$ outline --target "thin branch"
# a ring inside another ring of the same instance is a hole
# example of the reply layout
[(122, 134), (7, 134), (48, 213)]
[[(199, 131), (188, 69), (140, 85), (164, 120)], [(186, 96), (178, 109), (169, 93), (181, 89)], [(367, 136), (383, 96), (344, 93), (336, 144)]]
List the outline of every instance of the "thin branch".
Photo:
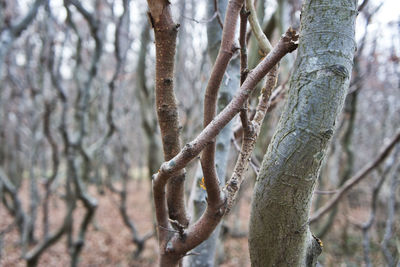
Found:
[(315, 190), (314, 192), (315, 194), (328, 195), (335, 194), (339, 191), (337, 190), (330, 190), (332, 191), (325, 190)]
[[(72, 240), (72, 229), (68, 229), (71, 260), (71, 266), (77, 266), (79, 256), (83, 248), (87, 229), (94, 215), (97, 205), (97, 201), (89, 195), (83, 183), (84, 180), (88, 180), (91, 160), (83, 145), (83, 140), (86, 133), (86, 117), (89, 106), (90, 92), (91, 86), (97, 73), (97, 68), (102, 52), (102, 41), (99, 34), (100, 26), (100, 22), (95, 17), (95, 15), (89, 12), (78, 2), (74, 0), (65, 0), (64, 5), (68, 11), (67, 21), (79, 38), (79, 33), (72, 20), (69, 8), (69, 4), (74, 5), (84, 18), (89, 26), (91, 35), (95, 42), (95, 47), (87, 79), (81, 87), (77, 82), (79, 92), (75, 104), (76, 109), (75, 118), (78, 128), (77, 138), (74, 141), (71, 151), (68, 151), (67, 158), (67, 166), (70, 173), (70, 178), (75, 190), (77, 198), (82, 202), (86, 210), (84, 217), (80, 225), (77, 238), (73, 243)], [(76, 153), (79, 153), (82, 159), (81, 166), (82, 170), (79, 174), (76, 169), (75, 162)], [(77, 57), (80, 58), (80, 46), (78, 37), (78, 42)], [(79, 62), (77, 59), (77, 66), (79, 66)], [(65, 145), (70, 147), (71, 143)]]
[(364, 0), (359, 6), (358, 8), (358, 12), (360, 12), (364, 9), (367, 4), (368, 4), (369, 0)]
[(215, 12), (217, 19), (218, 22), (221, 28), (222, 30), (223, 28), (223, 23), (220, 11), (219, 10), (218, 4), (218, 0), (214, 0), (214, 4)]
[[(256, 141), (261, 130), (261, 126), (271, 102), (270, 100), (272, 92), (276, 85), (278, 77), (278, 67), (276, 64), (267, 75), (265, 85), (261, 92), (255, 114), (251, 121), (247, 123), (247, 109), (243, 109), (246, 111), (241, 111), (241, 116), (243, 131), (243, 140), (241, 150), (232, 175), (225, 188), (224, 187), (224, 192), (227, 196), (226, 213), (229, 213), (236, 199), (237, 194), (243, 181), (245, 172), (247, 170)], [(241, 61), (241, 72), (243, 73), (247, 67), (246, 43), (246, 25), (243, 21), (247, 21), (247, 18), (250, 14), (250, 23), (252, 30), (255, 34), (258, 42), (265, 56), (271, 51), (272, 47), (264, 33), (263, 33), (256, 17), (256, 13), (252, 1), (246, 1), (246, 8), (249, 8), (250, 12), (246, 12), (243, 8), (241, 15), (241, 26), (240, 35), (241, 53), (246, 54), (242, 57), (246, 59), (246, 63)]]
[(254, 149), (257, 138), (260, 132), (262, 123), (270, 104), (270, 97), (273, 89), (276, 85), (278, 76), (278, 66), (275, 66), (267, 75), (265, 86), (262, 90), (261, 94), (254, 118), (247, 127), (243, 129), (243, 140), (241, 150), (232, 175), (225, 188), (224, 187), (224, 192), (227, 196), (227, 202), (226, 213), (229, 213), (235, 201), (237, 194), (244, 179), (244, 174), (248, 167), (249, 161), (251, 161), (251, 156)]
[(362, 180), (386, 158), (390, 153), (393, 148), (396, 144), (396, 143), (400, 141), (400, 130), (398, 130), (394, 137), (391, 140), (388, 145), (384, 147), (380, 154), (371, 162), (358, 172), (352, 177), (344, 183), (342, 187), (338, 189), (336, 194), (321, 208), (314, 212), (310, 219), (310, 224), (315, 222), (326, 213), (333, 207), (334, 207), (337, 202), (341, 200), (341, 199), (351, 188), (357, 184)]
[(36, 16), (37, 13), (39, 8), (45, 1), (46, 0), (36, 0), (28, 12), (22, 20), (18, 23), (16, 25), (12, 26), (11, 30), (14, 36), (17, 37), (28, 27)]
[[(124, 43), (121, 36), (125, 36), (129, 31), (129, 24), (130, 26), (129, 15), (130, 10), (129, 7), (129, 0), (123, 0), (123, 12), (118, 21), (115, 33), (115, 37), (114, 48), (115, 48), (114, 55), (116, 59), (116, 65), (112, 80), (108, 83), (109, 87), (109, 94), (107, 108), (107, 113), (106, 117), (108, 125), (108, 129), (107, 133), (104, 138), (102, 144), (106, 144), (109, 139), (110, 139), (117, 128), (113, 119), (114, 101), (114, 94), (117, 80), (122, 70), (129, 47), (131, 41), (129, 40), (127, 45), (123, 46)], [(123, 32), (125, 29), (125, 35)]]
[[(222, 35), (221, 45), (206, 88), (204, 103), (204, 118), (203, 123), (204, 129), (214, 119), (216, 112), (218, 92), (227, 67), (230, 60), (237, 49), (234, 42), (235, 33), (238, 16), (243, 4), (244, 0), (237, 0), (235, 1), (230, 1), (227, 8)], [(211, 141), (204, 149), (201, 156), (201, 165), (208, 197), (207, 202), (209, 203), (215, 203), (217, 206), (222, 200), (215, 164), (215, 140), (209, 140)]]
[(182, 17), (189, 20), (193, 21), (200, 24), (210, 23), (211, 22), (216, 18), (218, 17), (218, 13), (216, 11), (210, 18), (206, 19), (202, 19), (200, 20), (193, 18), (182, 15), (180, 16)]
[(55, 108), (55, 102), (50, 103), (46, 102), (45, 105), (45, 110), (43, 114), (43, 131), (46, 138), (49, 143), (51, 148), (52, 158), (52, 172), (45, 182), (45, 194), (43, 202), (43, 227), (44, 235), (46, 238), (49, 231), (49, 224), (48, 220), (49, 214), (49, 200), (51, 193), (51, 186), (57, 176), (60, 162), (58, 153), (58, 146), (51, 133), (50, 127), (51, 123), (51, 115)]
[(272, 49), (272, 46), (268, 39), (264, 33), (259, 23), (258, 22), (257, 13), (254, 6), (253, 0), (246, 0), (246, 7), (249, 11), (250, 13), (249, 20), (252, 30), (252, 32), (258, 41), (258, 43), (261, 49), (264, 54), (264, 56), (269, 53)]
[[(23, 209), (22, 203), (18, 195), (18, 191), (16, 187), (14, 185), (9, 179), (1, 166), (0, 168), (0, 182), (5, 192), (9, 194), (12, 200), (12, 206), (6, 205), (5, 205), (8, 209), (8, 210), (12, 216), (13, 215), (16, 224), (21, 235), (22, 236), (23, 236), (26, 230), (27, 222), (29, 218), (25, 211)], [(4, 195), (3, 197), (3, 202), (4, 200)]]
[[(248, 76), (238, 92), (233, 99), (207, 126), (193, 141), (189, 143), (172, 159), (162, 164), (159, 172), (153, 176), (153, 186), (158, 224), (165, 227), (159, 220), (163, 215), (164, 210), (166, 210), (166, 204), (163, 199), (165, 186), (170, 177), (182, 169), (202, 151), (204, 147), (212, 141), (226, 124), (239, 112), (242, 106), (256, 85), (279, 61), (286, 54), (293, 51), (297, 48), (297, 43), (298, 36), (294, 30), (289, 29), (283, 36), (276, 46)], [(209, 205), (202, 217), (193, 225), (188, 228), (185, 243), (177, 236), (173, 236), (169, 242), (166, 253), (174, 253), (174, 255), (182, 255), (206, 239), (219, 222), (224, 212), (224, 205), (219, 207), (217, 206), (211, 209)]]
[(146, 241), (153, 236), (154, 236), (154, 232), (150, 232), (142, 237), (140, 237), (139, 233), (133, 220), (129, 216), (127, 210), (127, 192), (129, 176), (129, 167), (130, 165), (126, 155), (128, 150), (126, 146), (122, 145), (122, 150), (119, 154), (120, 160), (122, 163), (122, 189), (118, 192), (120, 197), (119, 210), (124, 223), (129, 229), (131, 233), (132, 237), (132, 241), (137, 247), (133, 257), (138, 258), (142, 252), (144, 248)]
[[(177, 103), (174, 91), (174, 70), (176, 43), (177, 34), (180, 24), (175, 24), (172, 18), (169, 1), (162, 1), (148, 0), (150, 11), (149, 16), (154, 29), (156, 49), (156, 105), (158, 120), (161, 132), (164, 155), (164, 160), (169, 160), (178, 154), (181, 149), (180, 140), (180, 132)], [(166, 206), (162, 205), (156, 212), (158, 224), (168, 229), (168, 217), (174, 220), (178, 220), (182, 225), (189, 225), (189, 219), (186, 212), (184, 198), (184, 189), (185, 171), (181, 169), (171, 177), (172, 179), (168, 181), (166, 192), (164, 186), (159, 194), (153, 194), (155, 198), (164, 203), (166, 199)], [(159, 231), (159, 239), (161, 247), (165, 246), (168, 234), (163, 231)]]
[[(248, 69), (248, 65), (246, 40), (247, 24), (247, 20), (250, 13), (245, 11), (245, 6), (244, 4), (240, 12), (240, 32), (239, 36), (240, 52), (240, 85), (242, 85), (244, 81), (245, 81), (249, 71)], [(242, 124), (243, 129), (246, 129), (248, 126), (248, 113), (247, 111), (248, 101), (246, 101), (243, 106), (243, 107), (240, 112), (240, 117)]]
[(378, 196), (381, 188), (394, 162), (392, 158), (390, 166), (386, 167), (385, 172), (380, 175), (381, 177), (380, 178), (374, 187), (372, 191), (371, 208), (369, 217), (364, 223), (358, 224), (355, 225), (362, 230), (363, 240), (362, 245), (363, 243), (363, 246), (364, 260), (367, 266), (367, 267), (371, 267), (373, 266), (370, 258), (370, 246), (369, 231), (373, 224), (375, 220), (377, 207), (378, 203)]

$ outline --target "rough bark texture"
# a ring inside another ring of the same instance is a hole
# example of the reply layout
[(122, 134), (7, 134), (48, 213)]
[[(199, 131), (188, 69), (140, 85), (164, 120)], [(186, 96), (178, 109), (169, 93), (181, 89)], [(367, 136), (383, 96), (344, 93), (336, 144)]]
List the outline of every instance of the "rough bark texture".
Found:
[[(203, 150), (219, 133), (224, 126), (238, 113), (254, 87), (279, 61), (284, 55), (293, 51), (297, 48), (297, 43), (298, 35), (293, 31), (289, 29), (282, 37), (272, 51), (268, 55), (247, 77), (239, 91), (228, 105), (207, 126), (194, 140), (186, 144), (182, 150), (172, 159), (162, 164), (158, 173), (153, 176), (153, 187), (155, 207), (159, 233), (160, 253), (160, 266), (176, 266), (181, 258), (189, 251), (208, 238), (220, 221), (224, 214), (226, 201), (218, 185), (218, 196), (214, 195), (217, 201), (210, 201), (210, 195), (216, 193), (210, 190), (210, 186), (205, 181), (208, 197), (207, 209), (199, 220), (187, 229), (178, 222), (169, 220), (167, 216), (167, 208), (165, 198), (165, 186), (168, 181), (175, 174), (181, 170)], [(169, 222), (175, 229), (175, 231), (168, 230)]]
[(314, 266), (320, 250), (319, 240), (310, 233), (308, 224), (311, 201), (316, 180), (329, 141), (333, 133), (337, 115), (341, 111), (347, 90), (355, 48), (354, 32), (357, 9), (357, 0), (315, 0), (306, 0), (303, 6), (299, 47), (294, 72), (292, 76), (288, 101), (283, 112), (276, 131), (263, 161), (254, 192), (250, 225), (249, 247), (252, 266)]
[[(175, 156), (180, 150), (178, 111), (174, 90), (173, 79), (174, 81), (174, 67), (176, 44), (176, 40), (179, 24), (175, 24), (172, 19), (169, 1), (153, 1), (149, 0), (148, 3), (150, 10), (149, 16), (154, 30), (156, 50), (156, 100), (157, 114), (161, 132), (165, 160), (169, 160)], [(187, 226), (189, 222), (185, 212), (184, 195), (184, 180), (185, 178), (184, 169), (177, 173), (168, 181), (166, 197), (168, 206), (169, 218), (179, 221), (182, 225)]]

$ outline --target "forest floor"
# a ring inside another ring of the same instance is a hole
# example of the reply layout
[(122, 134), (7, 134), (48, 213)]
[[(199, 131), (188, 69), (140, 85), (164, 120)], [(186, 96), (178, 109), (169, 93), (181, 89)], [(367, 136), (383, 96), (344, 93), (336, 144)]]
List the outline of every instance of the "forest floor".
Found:
[[(147, 241), (144, 249), (139, 258), (133, 258), (136, 247), (132, 240), (130, 231), (124, 224), (119, 211), (119, 195), (107, 189), (101, 195), (94, 185), (88, 190), (92, 196), (96, 198), (99, 204), (93, 221), (89, 227), (84, 247), (80, 257), (80, 267), (98, 267), (109, 266), (123, 267), (128, 266), (149, 267), (157, 265), (158, 249), (157, 242), (154, 236)], [(369, 207), (364, 205), (356, 205), (359, 207), (350, 209), (347, 200), (341, 203), (341, 212), (336, 216), (336, 220), (327, 236), (323, 238), (324, 246), (323, 252), (319, 259), (326, 267), (337, 266), (364, 266), (363, 257), (361, 232), (351, 221), (363, 222), (369, 215)], [(247, 232), (249, 219), (252, 187), (246, 182), (239, 201), (224, 222), (225, 229), (229, 229), (229, 233), (224, 236), (223, 247), (219, 247), (217, 251), (219, 266), (224, 267), (250, 267), (248, 248)], [(141, 236), (153, 231), (153, 219), (150, 197), (150, 183), (145, 179), (129, 181), (127, 192), (127, 209), (129, 217), (135, 224)], [(9, 215), (4, 206), (0, 205), (0, 267), (21, 267), (27, 265), (21, 257), (21, 247), (18, 243), (20, 236), (16, 228), (2, 236), (1, 234), (7, 227), (13, 223), (13, 218)], [(47, 250), (40, 258), (39, 266), (52, 267), (69, 266), (70, 259), (66, 246), (67, 240), (65, 235), (61, 240)], [(64, 219), (65, 207), (62, 198), (62, 192), (57, 192), (50, 201), (50, 224), (51, 232), (58, 228)], [(379, 231), (371, 231), (371, 256), (374, 266), (385, 266), (379, 246), (380, 239), (378, 233), (383, 233), (385, 225), (380, 223)], [(26, 212), (29, 207), (29, 190), (27, 181), (20, 190), (20, 197)], [(43, 236), (41, 208), (39, 209), (36, 227), (35, 237), (39, 242)], [(82, 219), (84, 212), (81, 202), (76, 211), (74, 224), (78, 226)], [(378, 217), (386, 218), (382, 213)]]
[[(131, 234), (128, 228), (124, 225), (118, 209), (119, 195), (106, 190), (104, 194), (99, 194), (95, 188), (90, 188), (91, 195), (95, 197), (99, 204), (92, 224), (90, 225), (80, 259), (80, 266), (120, 266), (136, 266), (145, 267), (156, 266), (158, 249), (155, 237), (150, 238), (145, 244), (145, 248), (138, 259), (133, 258), (136, 247), (131, 241)], [(134, 222), (141, 236), (153, 230), (151, 203), (149, 199), (150, 186), (146, 180), (133, 180), (129, 183), (128, 190), (127, 208), (129, 216)], [(224, 243), (224, 249), (219, 249), (221, 256), (221, 266), (228, 267), (239, 266), (243, 267), (250, 266), (246, 236), (233, 238), (228, 236)], [(18, 244), (19, 234), (15, 226), (12, 231), (5, 234), (0, 242), (0, 267), (17, 267), (27, 265), (21, 257), (21, 248)], [(66, 247), (66, 237), (64, 236), (61, 240), (44, 252), (39, 261), (39, 266), (68, 266), (70, 259)], [(226, 220), (226, 224), (232, 226), (233, 222), (240, 223), (239, 232), (247, 229), (250, 204), (250, 189), (241, 200), (240, 215), (235, 214)], [(50, 202), (50, 221), (51, 231), (57, 228), (62, 222), (64, 218), (65, 206), (60, 197), (54, 197)], [(8, 214), (3, 205), (0, 205), (0, 232), (7, 228), (13, 221), (12, 217)], [(23, 185), (20, 195), (26, 211), (28, 206), (29, 191), (27, 185)], [(42, 215), (39, 211), (37, 222), (35, 236), (40, 241), (42, 237)], [(76, 211), (76, 219), (74, 224), (78, 225), (85, 209), (80, 205)]]

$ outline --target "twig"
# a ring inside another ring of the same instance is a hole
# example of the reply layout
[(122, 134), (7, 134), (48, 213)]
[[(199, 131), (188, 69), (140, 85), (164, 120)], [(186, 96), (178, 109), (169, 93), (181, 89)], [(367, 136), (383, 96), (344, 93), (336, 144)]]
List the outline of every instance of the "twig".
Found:
[(222, 30), (223, 28), (223, 23), (219, 9), (218, 4), (218, 0), (214, 0), (214, 4), (215, 12), (217, 19), (218, 22), (221, 28)]
[(376, 158), (343, 184), (341, 188), (337, 190), (337, 192), (324, 206), (319, 209), (311, 216), (310, 220), (310, 224), (316, 221), (323, 215), (329, 211), (351, 188), (357, 184), (363, 179), (385, 159), (390, 153), (393, 148), (396, 144), (396, 143), (400, 141), (400, 130), (398, 130), (394, 137), (391, 140), (388, 145), (384, 147), (384, 148), (381, 152)]
[(324, 194), (326, 195), (335, 194), (339, 191), (337, 190), (333, 190), (329, 191), (323, 190), (315, 190), (314, 192), (315, 194), (319, 194), (324, 195)]

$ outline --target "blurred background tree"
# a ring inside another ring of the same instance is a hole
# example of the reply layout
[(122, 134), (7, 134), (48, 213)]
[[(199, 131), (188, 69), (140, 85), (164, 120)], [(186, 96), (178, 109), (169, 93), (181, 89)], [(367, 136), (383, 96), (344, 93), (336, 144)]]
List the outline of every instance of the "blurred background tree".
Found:
[[(26, 264), (55, 266), (60, 264), (113, 266), (118, 264), (136, 266), (155, 266), (157, 249), (150, 193), (150, 179), (162, 162), (161, 142), (154, 105), (154, 76), (155, 52), (152, 43), (154, 39), (148, 23), (146, 1), (134, 0), (49, 1), (45, 0), (0, 0), (0, 200), (0, 265), (15, 266)], [(400, 222), (398, 216), (400, 197), (400, 149), (398, 143), (392, 152), (379, 159), (380, 152), (400, 128), (400, 70), (399, 66), (400, 26), (396, 1), (360, 1), (356, 33), (357, 49), (349, 92), (322, 170), (313, 203), (313, 212), (323, 207), (369, 164), (378, 161), (347, 194), (342, 196), (324, 216), (314, 217), (311, 213), (313, 232), (324, 241), (324, 250), (319, 259), (321, 264), (328, 266), (338, 265), (397, 266), (399, 262)], [(219, 26), (219, 19), (223, 18), (223, 1), (219, 1), (219, 13), (211, 12), (215, 1), (172, 1), (173, 16), (180, 25), (177, 40), (175, 84), (183, 143), (193, 139), (200, 131), (204, 91), (217, 49), (212, 42), (218, 42), (219, 35), (211, 36), (210, 28)], [(282, 62), (277, 97), (265, 119), (245, 183), (241, 190), (238, 203), (223, 224), (215, 260), (219, 266), (248, 266), (247, 240), (250, 198), (255, 176), (282, 111), (294, 58), (292, 54)], [(259, 22), (273, 46), (288, 26), (299, 27), (301, 0), (263, 1), (257, 0), (255, 6)], [(224, 151), (227, 168), (221, 163), (220, 178), (230, 177), (237, 154), (239, 119), (232, 121), (231, 131), (217, 147)], [(254, 67), (263, 56), (255, 38), (247, 28), (249, 68)], [(187, 183), (186, 192), (188, 201), (192, 188), (198, 189), (198, 161), (188, 165), (187, 177), (197, 177)], [(222, 85), (236, 83), (238, 70), (232, 62)], [(250, 112), (259, 94), (257, 90), (250, 100)], [(230, 93), (221, 88), (220, 99), (229, 98)]]

